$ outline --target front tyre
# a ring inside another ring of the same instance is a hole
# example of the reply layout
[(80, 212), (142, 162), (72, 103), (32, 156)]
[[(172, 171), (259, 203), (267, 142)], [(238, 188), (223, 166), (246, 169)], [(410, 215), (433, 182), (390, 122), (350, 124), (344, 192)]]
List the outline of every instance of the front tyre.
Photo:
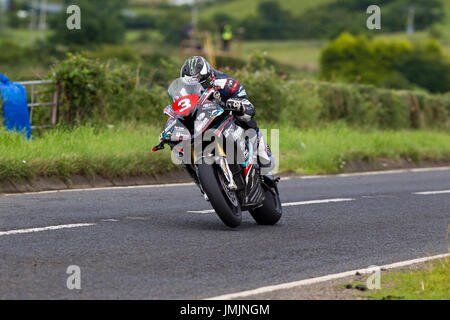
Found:
[(198, 173), (200, 182), (204, 191), (208, 197), (212, 206), (224, 224), (231, 228), (237, 228), (241, 223), (242, 219), (242, 215), (240, 206), (235, 193), (226, 189), (224, 181), (223, 173), (212, 165), (204, 164), (198, 164)]
[(276, 194), (270, 190), (266, 190), (265, 195), (265, 199), (262, 206), (258, 208), (249, 210), (250, 213), (256, 222), (261, 225), (274, 225), (281, 219), (282, 213), (282, 207), (280, 199), (278, 194)]

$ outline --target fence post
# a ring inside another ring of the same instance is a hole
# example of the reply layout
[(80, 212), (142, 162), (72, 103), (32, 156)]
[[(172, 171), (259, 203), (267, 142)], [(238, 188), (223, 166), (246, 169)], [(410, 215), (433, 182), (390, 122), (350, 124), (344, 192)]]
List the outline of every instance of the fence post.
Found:
[(59, 113), (59, 100), (60, 88), (58, 84), (55, 85), (55, 90), (53, 96), (53, 104), (51, 114), (51, 122), (52, 126), (54, 126), (58, 123)]
[(31, 99), (30, 116), (30, 125), (32, 124), (33, 112), (34, 96), (34, 84), (32, 84), (31, 87)]

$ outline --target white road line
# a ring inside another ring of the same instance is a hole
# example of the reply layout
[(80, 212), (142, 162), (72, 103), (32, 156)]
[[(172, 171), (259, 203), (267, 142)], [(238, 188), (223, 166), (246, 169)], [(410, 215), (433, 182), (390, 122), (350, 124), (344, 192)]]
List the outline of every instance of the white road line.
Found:
[(204, 210), (200, 211), (187, 211), (188, 213), (201, 214), (206, 214), (213, 213), (216, 211), (214, 210)]
[[(314, 200), (297, 202), (285, 203), (282, 204), (282, 207), (298, 206), (302, 205), (319, 204), (325, 203), (344, 202), (349, 201), (353, 201), (356, 199), (344, 198), (339, 198), (335, 199), (332, 199)], [(186, 211), (189, 213), (204, 214), (213, 213), (216, 211), (214, 210), (203, 210), (201, 211)]]
[(349, 201), (353, 201), (356, 199), (346, 198), (338, 198), (334, 199), (327, 199), (319, 200), (303, 201), (299, 202), (283, 203), (282, 206), (285, 207), (302, 205), (319, 204), (325, 203), (344, 202)]
[[(314, 278), (297, 281), (293, 282), (270, 286), (262, 287), (257, 289), (244, 291), (236, 293), (223, 295), (205, 299), (206, 300), (228, 300), (240, 298), (244, 298), (256, 295), (268, 293), (276, 291), (296, 288), (304, 286), (336, 279), (338, 279), (356, 275), (357, 272), (361, 274), (368, 274), (373, 273), (374, 269), (372, 266), (371, 268), (355, 270)], [(400, 262), (382, 266), (378, 266), (381, 270), (386, 270), (403, 267), (415, 264), (426, 262), (432, 260), (450, 257), (450, 253), (411, 260)]]
[(64, 225), (52, 226), (37, 228), (25, 229), (21, 229), (6, 231), (0, 232), (0, 236), (2, 236), (20, 234), (32, 233), (45, 231), (54, 230), (73, 228), (92, 226), (96, 224), (94, 223), (80, 223), (78, 224), (70, 224)]
[[(0, 194), (0, 196), (14, 196), (29, 195), (50, 194), (64, 192), (98, 191), (113, 190), (126, 190), (152, 188), (174, 187), (187, 186), (191, 186), (196, 185), (193, 183), (176, 183), (172, 184), (160, 184), (150, 185), (128, 186), (118, 186), (94, 188), (67, 189), (48, 191), (32, 192), (22, 193), (18, 193)], [(405, 169), (393, 170), (379, 171), (375, 171), (356, 173), (329, 175), (294, 176), (289, 176), (281, 178), (284, 181), (295, 179), (315, 179), (333, 177), (350, 177), (357, 176), (380, 175), (393, 174), (415, 172), (424, 172), (445, 171), (450, 170), (450, 167), (438, 167), (434, 168), (427, 168)]]
[(91, 188), (69, 189), (56, 190), (44, 191), (32, 192), (22, 193), (18, 193), (0, 194), (0, 196), (9, 196), (36, 195), (45, 194), (66, 193), (75, 192), (90, 191), (123, 190), (141, 189), (152, 188), (164, 188), (171, 187), (188, 186), (192, 186), (196, 183), (179, 183), (177, 184), (160, 184), (150, 185), (128, 186), (102, 187), (98, 188)]
[(428, 195), (445, 194), (450, 193), (450, 190), (443, 190), (439, 191), (435, 191), (419, 192), (414, 193), (412, 194), (419, 195)]
[(363, 172), (351, 173), (347, 173), (331, 175), (322, 175), (300, 176), (293, 176), (293, 178), (306, 179), (314, 179), (334, 177), (352, 177), (363, 176), (382, 175), (393, 174), (406, 173), (429, 172), (442, 171), (446, 171), (450, 170), (450, 167), (437, 167), (433, 168), (425, 168), (403, 169), (393, 170), (373, 171)]

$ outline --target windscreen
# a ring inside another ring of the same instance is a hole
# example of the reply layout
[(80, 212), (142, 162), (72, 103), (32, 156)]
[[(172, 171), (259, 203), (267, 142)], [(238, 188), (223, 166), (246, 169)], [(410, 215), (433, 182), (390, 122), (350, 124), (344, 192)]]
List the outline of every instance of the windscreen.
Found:
[(175, 101), (182, 97), (190, 95), (201, 95), (203, 88), (196, 78), (190, 77), (182, 77), (184, 78), (179, 78), (174, 81), (169, 87), (168, 92), (172, 99)]

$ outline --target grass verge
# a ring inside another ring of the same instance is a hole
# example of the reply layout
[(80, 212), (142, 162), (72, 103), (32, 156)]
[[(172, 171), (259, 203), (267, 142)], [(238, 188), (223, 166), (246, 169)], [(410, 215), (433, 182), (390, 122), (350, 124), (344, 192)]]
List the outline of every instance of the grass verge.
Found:
[[(32, 141), (27, 141), (17, 134), (7, 133), (0, 128), (0, 181), (10, 180), (31, 179), (38, 176), (54, 176), (65, 178), (75, 175), (93, 176), (98, 175), (108, 178), (152, 175), (168, 172), (176, 167), (171, 161), (169, 150), (155, 153), (150, 150), (158, 141), (158, 137), (161, 129), (143, 124), (123, 123), (110, 128), (99, 128), (88, 126), (78, 127), (72, 130), (61, 128), (46, 131)], [(391, 131), (352, 129), (342, 124), (336, 124), (327, 126), (302, 130), (294, 127), (284, 126), (279, 129), (280, 171), (291, 171), (302, 174), (317, 174), (336, 173), (344, 171), (346, 162), (361, 159), (365, 161), (382, 157), (391, 159), (408, 158), (416, 162), (424, 160), (450, 160), (450, 133), (427, 130), (409, 130)], [(266, 140), (276, 149), (269, 136)], [(277, 126), (265, 126), (273, 129)]]
[(106, 178), (148, 175), (162, 173), (172, 170), (174, 166), (170, 160), (169, 151), (155, 153), (151, 151), (152, 146), (157, 144), (160, 131), (155, 128), (142, 125), (123, 124), (110, 128), (100, 129), (88, 126), (76, 128), (72, 130), (60, 128), (44, 132), (41, 136), (36, 138), (32, 141), (27, 141), (17, 134), (13, 134), (0, 131), (0, 181), (9, 179), (10, 180), (31, 179), (37, 176), (57, 176), (65, 179), (76, 174), (89, 176), (100, 175)]
[(299, 174), (315, 174), (338, 173), (343, 171), (348, 163), (352, 161), (362, 161), (368, 163), (380, 158), (395, 160), (405, 159), (418, 164), (422, 161), (443, 161), (450, 160), (450, 133), (446, 132), (430, 130), (390, 130), (354, 129), (342, 124), (335, 124), (330, 126), (300, 130), (293, 127), (285, 126), (280, 129), (280, 171), (292, 171)]
[(420, 270), (406, 271), (394, 271), (382, 275), (382, 289), (368, 292), (366, 295), (373, 299), (381, 300), (394, 299), (419, 300), (450, 300), (450, 258), (445, 259), (432, 261), (427, 263)]

